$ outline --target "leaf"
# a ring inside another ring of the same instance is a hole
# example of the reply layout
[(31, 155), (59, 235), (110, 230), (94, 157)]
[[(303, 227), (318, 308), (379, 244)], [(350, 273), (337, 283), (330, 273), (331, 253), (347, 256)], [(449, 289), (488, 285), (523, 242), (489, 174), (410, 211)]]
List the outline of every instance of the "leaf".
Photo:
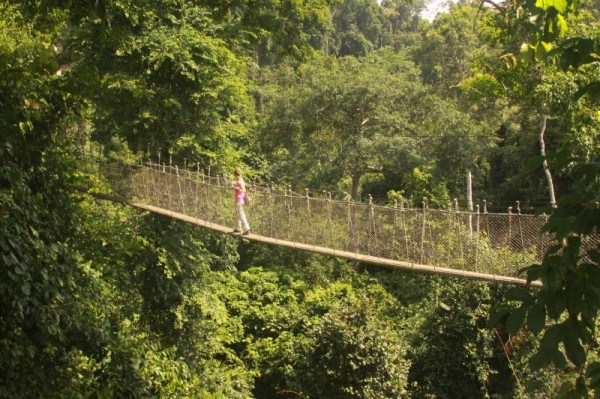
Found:
[(568, 25), (565, 18), (561, 14), (557, 15), (557, 23), (559, 31), (559, 37), (564, 37), (564, 36), (568, 30)]
[(489, 319), (488, 324), (489, 328), (493, 328), (499, 325), (502, 319), (508, 315), (511, 309), (505, 306), (499, 306), (499, 307), (495, 309)]
[(592, 387), (600, 385), (600, 362), (593, 362), (587, 367), (586, 376), (591, 379), (590, 384)]
[(545, 270), (543, 266), (539, 265), (533, 265), (525, 269), (527, 273), (527, 278), (528, 282), (530, 282), (535, 281), (540, 279), (544, 270)]
[(523, 43), (521, 46), (519, 53), (519, 58), (520, 58), (522, 62), (529, 62), (533, 60), (533, 58), (535, 50), (528, 44), (530, 43)]
[(565, 381), (561, 386), (557, 394), (557, 398), (560, 399), (570, 399), (574, 398), (574, 389), (572, 381)]
[(511, 287), (505, 294), (505, 299), (509, 301), (517, 301), (522, 302), (528, 304), (532, 302), (532, 298), (527, 289), (523, 287)]
[(586, 357), (584, 348), (580, 343), (578, 337), (571, 335), (567, 335), (563, 341), (565, 346), (565, 349), (567, 356), (571, 362), (577, 366), (581, 366), (585, 361)]
[(530, 309), (528, 313), (527, 320), (527, 325), (529, 329), (535, 334), (539, 333), (543, 328), (545, 324), (546, 314), (545, 306), (541, 304), (534, 304)]
[(27, 296), (29, 296), (31, 293), (31, 285), (28, 283), (30, 282), (25, 282), (21, 287), (21, 291)]
[(561, 14), (565, 14), (567, 12), (568, 4), (567, 0), (553, 0), (552, 2), (552, 6)]
[(535, 50), (535, 58), (538, 60), (545, 60), (547, 57), (548, 53), (547, 48), (544, 44), (545, 42), (541, 41), (543, 42), (538, 43)]
[(574, 100), (578, 100), (584, 96), (588, 95), (595, 103), (600, 102), (600, 81), (595, 81), (584, 86), (579, 89), (574, 95)]
[(510, 334), (515, 335), (519, 332), (523, 325), (525, 320), (526, 314), (526, 309), (523, 307), (517, 309), (510, 313), (507, 320), (506, 325), (507, 330)]
[(526, 172), (530, 173), (533, 172), (538, 169), (542, 166), (545, 159), (546, 158), (542, 155), (538, 155), (530, 158), (527, 162), (526, 169), (525, 167)]
[(550, 352), (550, 353), (552, 357), (552, 361), (556, 367), (562, 369), (566, 367), (567, 367), (567, 362), (562, 352), (558, 350), (555, 350)]
[(539, 350), (536, 354), (531, 357), (530, 361), (530, 365), (533, 371), (548, 367), (552, 363), (552, 358), (550, 352), (541, 350)]

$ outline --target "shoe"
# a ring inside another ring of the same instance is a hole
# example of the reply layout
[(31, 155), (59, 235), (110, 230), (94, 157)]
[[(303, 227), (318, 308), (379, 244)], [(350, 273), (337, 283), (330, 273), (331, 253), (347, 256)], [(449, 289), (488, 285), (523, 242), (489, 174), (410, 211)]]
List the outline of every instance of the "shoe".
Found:
[(241, 233), (241, 231), (237, 229), (234, 229), (233, 231), (234, 235), (236, 233)]
[(251, 230), (252, 229), (247, 229), (249, 230), (246, 230), (241, 234), (245, 235), (249, 235)]

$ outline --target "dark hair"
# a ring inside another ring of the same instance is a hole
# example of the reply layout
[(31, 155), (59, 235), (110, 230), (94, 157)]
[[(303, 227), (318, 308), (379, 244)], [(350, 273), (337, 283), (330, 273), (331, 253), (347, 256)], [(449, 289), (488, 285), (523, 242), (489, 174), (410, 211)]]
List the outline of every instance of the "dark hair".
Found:
[(240, 177), (242, 174), (242, 172), (241, 168), (236, 168), (234, 173), (236, 177)]

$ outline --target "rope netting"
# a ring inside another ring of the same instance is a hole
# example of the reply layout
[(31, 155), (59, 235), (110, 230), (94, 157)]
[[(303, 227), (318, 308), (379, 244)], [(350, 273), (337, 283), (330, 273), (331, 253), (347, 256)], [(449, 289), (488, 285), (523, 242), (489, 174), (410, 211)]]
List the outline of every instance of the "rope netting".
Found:
[[(551, 237), (541, 231), (548, 217), (542, 216), (506, 213), (466, 212), (457, 209), (451, 210), (430, 209), (425, 205), (420, 209), (384, 206), (323, 198), (315, 198), (247, 183), (246, 189), (252, 199), (252, 205), (246, 209), (253, 234), (284, 241), (327, 248), (372, 257), (447, 268), (498, 276), (523, 277), (522, 268), (539, 262), (551, 242)], [(87, 166), (110, 184), (105, 189), (129, 200), (143, 203), (222, 226), (234, 226), (235, 214), (234, 195), (230, 181), (220, 177), (208, 176), (199, 171), (191, 171), (149, 162), (138, 165), (126, 165), (114, 163), (99, 163)], [(600, 235), (593, 235), (586, 238), (585, 247), (600, 247)]]

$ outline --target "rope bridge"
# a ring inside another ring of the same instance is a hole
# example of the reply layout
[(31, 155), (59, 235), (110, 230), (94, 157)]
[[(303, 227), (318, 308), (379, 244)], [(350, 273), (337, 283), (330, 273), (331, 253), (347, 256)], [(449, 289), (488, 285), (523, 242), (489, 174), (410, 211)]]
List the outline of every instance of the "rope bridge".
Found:
[[(430, 209), (425, 205), (420, 209), (383, 206), (330, 199), (304, 196), (286, 190), (282, 193), (270, 187), (247, 184), (247, 191), (252, 199), (252, 205), (246, 210), (253, 233), (243, 237), (252, 240), (315, 252), (378, 265), (511, 284), (527, 284), (518, 270), (539, 262), (550, 242), (550, 236), (541, 232), (547, 217), (510, 213), (506, 214)], [(117, 194), (121, 201), (136, 207), (209, 228), (224, 233), (232, 232), (235, 218), (235, 208), (231, 181), (197, 172), (149, 162), (135, 165), (96, 161), (86, 164), (88, 169), (108, 184), (100, 184), (92, 190), (98, 195), (115, 200)], [(600, 237), (593, 235), (591, 245), (599, 245)]]

